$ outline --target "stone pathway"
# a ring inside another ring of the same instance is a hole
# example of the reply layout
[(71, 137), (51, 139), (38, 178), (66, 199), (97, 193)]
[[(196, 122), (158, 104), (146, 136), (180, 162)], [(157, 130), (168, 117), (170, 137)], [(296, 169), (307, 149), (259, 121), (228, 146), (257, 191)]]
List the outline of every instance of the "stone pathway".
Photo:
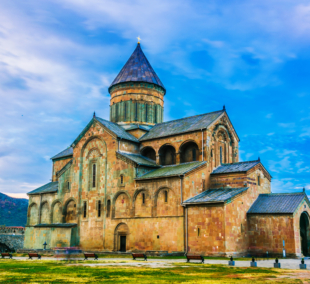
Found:
[[(174, 263), (184, 263), (185, 267), (187, 265), (186, 260), (182, 259), (148, 259), (148, 261), (141, 261), (143, 260), (134, 261), (129, 258), (101, 258), (95, 263), (89, 263), (86, 261), (82, 264), (71, 264), (74, 265), (97, 266), (138, 266), (161, 267), (170, 267)], [(280, 259), (279, 261), (281, 264), (281, 268), (290, 269), (299, 269), (300, 259)], [(257, 261), (257, 267), (273, 268), (274, 259), (269, 260), (261, 260)], [(218, 260), (206, 259), (204, 264), (217, 264), (228, 265), (228, 260)], [(235, 261), (235, 267), (250, 267), (250, 261)], [(41, 260), (65, 260), (62, 258), (42, 257)], [(14, 257), (14, 259), (23, 260), (27, 261), (29, 257)], [(305, 264), (307, 264), (307, 268), (310, 269), (310, 259), (305, 259)], [(83, 260), (83, 258), (75, 258), (71, 260)], [(191, 261), (191, 263), (200, 263), (197, 261)], [(36, 258), (30, 261), (36, 262)], [(88, 259), (92, 261), (92, 259)]]

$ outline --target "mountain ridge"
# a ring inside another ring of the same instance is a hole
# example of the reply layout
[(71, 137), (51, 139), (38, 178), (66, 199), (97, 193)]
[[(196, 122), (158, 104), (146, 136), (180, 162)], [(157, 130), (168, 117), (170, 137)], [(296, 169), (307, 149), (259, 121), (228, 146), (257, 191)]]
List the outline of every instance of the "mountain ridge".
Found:
[(28, 201), (27, 199), (19, 198), (14, 198), (0, 192), (0, 225), (11, 226), (21, 226), (25, 227), (27, 220)]

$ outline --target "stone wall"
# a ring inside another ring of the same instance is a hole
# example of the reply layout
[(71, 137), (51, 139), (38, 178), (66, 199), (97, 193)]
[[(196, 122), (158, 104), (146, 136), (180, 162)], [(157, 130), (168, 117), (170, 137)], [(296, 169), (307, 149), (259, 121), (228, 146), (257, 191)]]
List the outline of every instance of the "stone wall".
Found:
[(1, 249), (1, 244), (5, 244), (6, 246), (10, 248), (11, 251), (15, 251), (18, 249), (22, 249), (24, 245), (24, 235), (16, 235), (0, 234), (0, 247)]

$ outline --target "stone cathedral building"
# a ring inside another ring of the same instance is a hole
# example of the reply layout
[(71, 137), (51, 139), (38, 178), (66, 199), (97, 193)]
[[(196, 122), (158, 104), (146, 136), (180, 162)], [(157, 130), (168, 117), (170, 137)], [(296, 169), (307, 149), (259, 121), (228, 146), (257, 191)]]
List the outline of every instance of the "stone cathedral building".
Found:
[(164, 122), (163, 115), (165, 87), (151, 66), (138, 43), (136, 49), (108, 89), (111, 96), (109, 121), (95, 115), (68, 148), (51, 158), (53, 164), (52, 181), (29, 193), (29, 206), (24, 248), (31, 249), (42, 249), (45, 241), (48, 248), (77, 246), (87, 251), (141, 251), (189, 253), (207, 255), (245, 255), (250, 253), (282, 254), (284, 240), (287, 255), (307, 255), (310, 243), (309, 230), (309, 201), (304, 192), (287, 194), (271, 194), (271, 176), (260, 160), (239, 162), (239, 138), (225, 108), (195, 116)]

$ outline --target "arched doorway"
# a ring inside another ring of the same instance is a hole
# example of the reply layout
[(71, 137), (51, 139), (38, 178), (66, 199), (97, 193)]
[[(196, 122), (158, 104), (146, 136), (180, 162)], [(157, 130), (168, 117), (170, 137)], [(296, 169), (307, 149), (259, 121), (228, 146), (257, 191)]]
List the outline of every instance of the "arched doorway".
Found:
[(127, 224), (123, 223), (121, 223), (116, 226), (114, 234), (114, 251), (117, 251), (126, 252), (128, 245), (128, 240), (129, 230)]
[(305, 212), (303, 212), (300, 217), (300, 230), (301, 248), (302, 253), (304, 256), (308, 256), (308, 241), (310, 241), (309, 238), (308, 234), (309, 230), (309, 218), (307, 213)]

